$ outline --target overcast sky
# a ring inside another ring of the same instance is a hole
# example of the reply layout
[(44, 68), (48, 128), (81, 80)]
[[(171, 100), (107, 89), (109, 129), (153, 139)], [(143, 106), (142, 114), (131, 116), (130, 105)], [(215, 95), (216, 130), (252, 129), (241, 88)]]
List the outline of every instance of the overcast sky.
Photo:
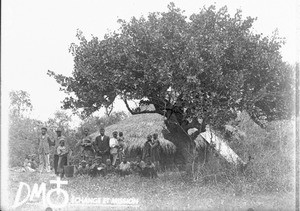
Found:
[[(167, 6), (170, 1), (164, 0), (111, 0), (107, 1), (95, 0), (51, 0), (47, 1), (39, 0), (3, 0), (2, 5), (2, 48), (1, 57), (2, 85), (3, 110), (7, 104), (7, 93), (11, 90), (24, 90), (30, 94), (34, 109), (31, 117), (46, 121), (60, 107), (65, 95), (59, 91), (59, 85), (46, 74), (48, 69), (66, 75), (71, 75), (73, 67), (73, 59), (68, 50), (71, 43), (76, 41), (76, 30), (80, 29), (88, 37), (92, 34), (101, 38), (109, 29), (113, 31), (118, 27), (117, 18), (128, 20), (133, 16), (146, 15), (150, 12), (159, 11), (167, 11)], [(247, 1), (231, 0), (225, 0), (216, 2), (217, 7), (227, 5), (231, 14), (237, 9), (242, 9), (244, 17), (250, 16), (259, 18), (254, 25), (255, 31), (270, 36), (274, 30), (278, 27), (279, 35), (286, 38), (286, 44), (282, 49), (283, 59), (293, 64), (296, 60), (296, 0), (251, 0)], [(186, 16), (198, 11), (201, 7), (212, 4), (217, 1), (203, 0), (174, 0), (175, 5), (186, 11)], [(120, 102), (115, 105), (117, 110), (124, 109), (124, 105)]]

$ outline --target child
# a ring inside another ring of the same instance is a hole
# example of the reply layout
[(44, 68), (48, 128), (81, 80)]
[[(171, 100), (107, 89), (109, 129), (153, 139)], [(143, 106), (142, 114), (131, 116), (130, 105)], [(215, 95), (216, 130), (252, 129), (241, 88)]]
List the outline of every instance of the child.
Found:
[(124, 157), (123, 160), (123, 162), (121, 162), (118, 168), (119, 172), (121, 176), (129, 175), (131, 173), (130, 171), (130, 167), (131, 165), (129, 161), (128, 163), (126, 157)]
[(62, 179), (64, 176), (64, 169), (63, 169), (66, 164), (67, 166), (67, 159), (68, 151), (65, 145), (65, 143), (64, 139), (62, 139), (60, 140), (60, 144), (57, 148), (57, 152), (59, 157), (58, 164), (58, 174), (59, 172)]
[(84, 175), (88, 173), (89, 169), (86, 161), (84, 159), (79, 166), (78, 170), (76, 171), (75, 175)]
[(113, 165), (112, 164), (110, 159), (107, 159), (106, 162), (106, 174), (105, 172), (106, 176), (108, 174), (113, 174), (115, 171), (115, 169)]
[(145, 162), (141, 160), (141, 158), (142, 157), (138, 156), (137, 155), (136, 160), (137, 161), (133, 162), (133, 168), (134, 172), (138, 173), (140, 176), (142, 173), (142, 172), (146, 166)]
[(146, 160), (146, 165), (143, 171), (142, 172), (142, 176), (154, 178), (157, 178), (158, 177), (157, 172), (155, 168), (154, 162), (153, 164), (150, 157), (149, 156)]

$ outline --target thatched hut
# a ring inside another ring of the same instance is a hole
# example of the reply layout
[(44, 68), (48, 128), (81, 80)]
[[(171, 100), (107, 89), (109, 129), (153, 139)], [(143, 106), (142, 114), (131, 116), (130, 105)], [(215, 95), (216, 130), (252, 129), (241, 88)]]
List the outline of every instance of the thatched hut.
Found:
[[(138, 155), (142, 155), (142, 151), (146, 140), (146, 136), (149, 134), (157, 133), (160, 141), (161, 147), (161, 161), (162, 165), (169, 165), (173, 163), (176, 156), (176, 146), (170, 141), (164, 138), (163, 133), (169, 133), (165, 125), (163, 120), (163, 116), (156, 114), (141, 114), (137, 115), (133, 115), (126, 119), (116, 124), (109, 126), (105, 128), (105, 134), (111, 137), (113, 132), (114, 131), (123, 131), (126, 146), (125, 149), (128, 156), (132, 158)], [(99, 135), (99, 130), (91, 135), (94, 140)]]

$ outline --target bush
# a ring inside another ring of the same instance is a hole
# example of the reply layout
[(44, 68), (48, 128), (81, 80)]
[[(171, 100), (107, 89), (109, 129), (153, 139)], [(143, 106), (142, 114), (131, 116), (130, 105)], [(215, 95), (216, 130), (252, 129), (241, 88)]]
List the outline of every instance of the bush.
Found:
[(9, 140), (8, 144), (9, 148), (9, 165), (12, 166), (18, 166), (22, 165), (26, 155), (35, 154), (37, 151), (37, 135), (40, 128), (39, 125), (41, 124), (39, 121), (27, 118), (17, 118), (11, 117), (10, 119), (9, 136)]
[[(225, 161), (215, 152), (210, 152), (207, 163), (200, 168), (198, 175), (201, 182), (208, 183), (224, 184), (232, 187), (234, 191), (239, 193), (248, 192), (264, 192), (262, 191), (273, 192), (285, 191), (289, 192), (293, 191), (294, 185), (294, 135), (293, 130), (294, 126), (292, 121), (278, 121), (270, 123), (265, 130), (260, 128), (248, 118), (244, 116), (238, 128), (246, 133), (246, 137), (237, 139), (238, 138), (233, 138), (228, 142), (231, 147), (247, 164), (243, 172), (240, 172), (239, 169), (229, 164)], [(248, 162), (250, 155), (253, 159)]]

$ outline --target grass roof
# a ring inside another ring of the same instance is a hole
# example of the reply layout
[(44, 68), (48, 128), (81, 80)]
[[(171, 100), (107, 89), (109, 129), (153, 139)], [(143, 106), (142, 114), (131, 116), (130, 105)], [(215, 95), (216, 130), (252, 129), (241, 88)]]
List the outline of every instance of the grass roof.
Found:
[[(161, 145), (162, 150), (166, 153), (173, 153), (176, 151), (176, 147), (171, 141), (167, 140), (163, 137), (162, 131), (167, 129), (165, 125), (163, 120), (163, 116), (156, 114), (139, 114), (137, 115), (133, 115), (122, 121), (116, 124), (109, 126), (105, 128), (105, 134), (112, 137), (113, 131), (123, 132), (126, 145), (126, 150), (130, 151), (143, 148), (144, 144), (145, 144), (147, 135), (155, 133), (158, 133), (158, 137)], [(94, 139), (99, 135), (99, 131), (98, 131), (90, 135)]]

